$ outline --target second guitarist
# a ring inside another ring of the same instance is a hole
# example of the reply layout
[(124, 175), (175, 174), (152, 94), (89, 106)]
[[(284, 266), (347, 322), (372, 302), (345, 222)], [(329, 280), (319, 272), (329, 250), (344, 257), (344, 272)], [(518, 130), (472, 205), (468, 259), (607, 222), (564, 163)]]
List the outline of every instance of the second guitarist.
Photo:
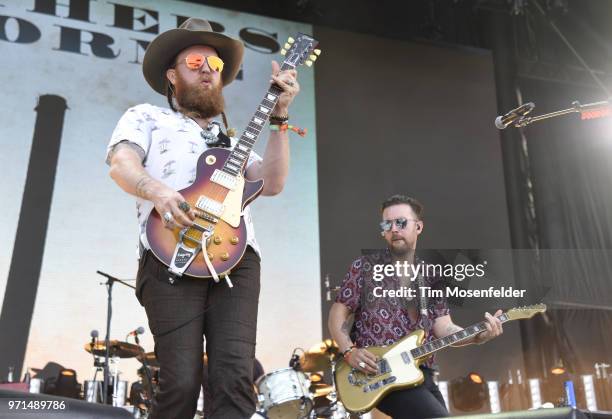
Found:
[[(242, 42), (213, 31), (209, 22), (191, 17), (178, 28), (163, 32), (149, 44), (143, 62), (143, 74), (153, 89), (167, 98), (169, 109), (146, 104), (131, 107), (121, 118), (108, 145), (107, 156), (111, 176), (124, 191), (136, 197), (142, 250), (137, 278), (137, 297), (145, 308), (150, 328), (155, 338), (155, 351), (160, 367), (159, 391), (154, 400), (151, 419), (194, 418), (201, 382), (203, 339), (205, 334), (212, 402), (211, 418), (240, 419), (251, 417), (255, 410), (255, 397), (252, 385), (252, 372), (255, 349), (260, 277), (260, 257), (248, 207), (244, 211), (248, 245), (242, 259), (232, 270), (232, 290), (223, 282), (190, 278), (186, 274), (174, 284), (169, 283), (168, 268), (153, 256), (146, 241), (145, 222), (150, 211), (157, 211), (168, 229), (190, 227), (196, 215), (179, 192), (194, 182), (198, 157), (217, 140), (218, 126), (210, 125), (212, 119), (221, 115), (225, 121), (222, 88), (232, 82), (240, 70), (244, 48)], [(252, 153), (246, 165), (246, 179), (264, 179), (263, 195), (276, 195), (283, 189), (288, 172), (289, 144), (286, 131), (272, 129), (263, 159)], [(283, 90), (270, 117), (271, 124), (286, 122), (289, 107), (299, 90), (296, 70), (280, 71), (278, 63), (273, 62), (271, 81)], [(232, 147), (237, 142), (220, 135)]]
[[(403, 195), (394, 195), (382, 203), (381, 235), (388, 246), (385, 252), (364, 256), (355, 261), (346, 275), (335, 302), (331, 308), (329, 318), (329, 330), (345, 359), (352, 367), (367, 373), (377, 373), (376, 356), (367, 350), (368, 346), (389, 345), (419, 328), (428, 331), (424, 343), (448, 335), (462, 329), (452, 322), (446, 298), (428, 298), (426, 314), (422, 311), (418, 296), (411, 300), (405, 297), (377, 297), (374, 288), (379, 286), (386, 290), (399, 290), (412, 287), (412, 278), (392, 276), (375, 282), (373, 269), (376, 264), (386, 265), (398, 262), (418, 263), (414, 258), (418, 236), (422, 233), (424, 225), (422, 217), (423, 207), (417, 200)], [(382, 399), (377, 408), (394, 419), (408, 419), (444, 417), (449, 415), (441, 394), (433, 380), (432, 368), (434, 358), (430, 358), (422, 367), (425, 378), (424, 383), (416, 387), (392, 392)], [(483, 343), (503, 333), (501, 322), (491, 314), (485, 313), (488, 330), (461, 344)], [(421, 279), (414, 278), (416, 282), (422, 281), (422, 286), (434, 288), (440, 285), (437, 278), (425, 277)]]

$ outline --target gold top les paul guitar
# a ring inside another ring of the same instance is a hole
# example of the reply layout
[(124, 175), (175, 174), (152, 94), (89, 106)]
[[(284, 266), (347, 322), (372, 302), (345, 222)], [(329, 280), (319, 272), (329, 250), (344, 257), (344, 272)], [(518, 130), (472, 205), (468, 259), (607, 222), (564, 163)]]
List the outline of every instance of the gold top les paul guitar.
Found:
[[(335, 376), (339, 397), (347, 410), (356, 413), (362, 413), (373, 409), (383, 397), (392, 391), (417, 386), (425, 380), (419, 366), (435, 352), (448, 346), (465, 341), (486, 330), (486, 322), (482, 321), (450, 335), (432, 341), (423, 345), (425, 334), (424, 330), (417, 330), (390, 346), (380, 347), (368, 347), (367, 349), (378, 357), (378, 374), (368, 374), (353, 368), (342, 360), (338, 365)], [(543, 304), (511, 309), (497, 317), (504, 323), (508, 321), (532, 318), (535, 314), (545, 312), (547, 307)]]

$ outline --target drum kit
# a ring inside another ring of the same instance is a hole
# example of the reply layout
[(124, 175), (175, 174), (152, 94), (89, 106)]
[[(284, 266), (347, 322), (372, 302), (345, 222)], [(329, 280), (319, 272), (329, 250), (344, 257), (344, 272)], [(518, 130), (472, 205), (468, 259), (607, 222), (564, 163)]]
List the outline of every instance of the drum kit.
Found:
[(327, 339), (299, 355), (294, 354), (291, 359), (289, 368), (280, 369), (264, 375), (257, 380), (256, 385), (259, 405), (258, 414), (269, 419), (316, 419), (320, 418), (341, 419), (350, 417), (337, 397), (334, 376), (336, 360), (338, 355), (338, 347), (332, 339)]
[[(349, 418), (348, 414), (338, 399), (333, 377), (339, 349), (333, 340), (328, 339), (312, 347), (300, 355), (294, 354), (291, 359), (289, 368), (278, 369), (260, 377), (255, 384), (258, 403), (257, 410), (253, 418), (282, 419), (316, 419), (320, 418), (339, 419)], [(146, 352), (140, 345), (111, 339), (109, 347), (110, 380), (107, 390), (107, 399), (114, 406), (131, 409), (136, 418), (146, 418), (151, 406), (151, 400), (158, 389), (159, 379), (159, 364), (153, 352)], [(85, 344), (84, 349), (94, 356), (94, 365), (96, 369), (92, 380), (86, 380), (84, 384), (84, 399), (93, 403), (102, 403), (103, 381), (99, 375), (102, 371), (106, 348), (104, 340)], [(118, 368), (120, 360), (126, 358), (136, 358), (142, 365), (137, 372), (141, 380), (132, 384), (128, 398), (128, 382), (121, 379), (121, 373)], [(201, 410), (195, 418), (205, 418)], [(198, 406), (202, 406), (202, 398)]]
[[(107, 399), (112, 406), (128, 408), (128, 382), (121, 379), (119, 368), (120, 359), (131, 358), (136, 358), (144, 365), (137, 371), (141, 381), (132, 384), (129, 400), (136, 417), (145, 417), (150, 407), (150, 402), (158, 382), (159, 368), (153, 353), (146, 353), (140, 345), (112, 339), (109, 343), (109, 361), (110, 379), (107, 386)], [(95, 372), (92, 380), (84, 380), (83, 397), (86, 401), (94, 403), (103, 403), (103, 380), (101, 376), (103, 372), (104, 360), (106, 353), (106, 346), (104, 341), (95, 341), (84, 344), (84, 349), (94, 356), (94, 362)]]

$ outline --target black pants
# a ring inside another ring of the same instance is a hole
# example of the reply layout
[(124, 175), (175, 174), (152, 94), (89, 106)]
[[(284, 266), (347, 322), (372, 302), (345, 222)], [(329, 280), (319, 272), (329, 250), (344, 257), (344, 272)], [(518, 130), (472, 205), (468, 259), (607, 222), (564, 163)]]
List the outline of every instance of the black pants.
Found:
[(393, 392), (388, 395), (381, 401), (376, 408), (395, 419), (421, 419), (430, 418), (447, 417), (448, 414), (443, 397), (433, 379), (433, 373), (431, 369), (422, 367), (425, 378), (425, 382), (417, 387)]
[(148, 251), (142, 256), (137, 277), (136, 296), (146, 311), (150, 329), (154, 336), (156, 356), (160, 365), (159, 390), (153, 402), (151, 419), (192, 419), (195, 413), (202, 380), (203, 356), (203, 335), (206, 335), (206, 349), (209, 365), (209, 384), (212, 397), (211, 419), (249, 419), (255, 411), (255, 397), (252, 381), (252, 373), (255, 350), (258, 302), (260, 287), (260, 259), (251, 248), (247, 247), (244, 257), (230, 274), (234, 287), (230, 289), (223, 279), (217, 284), (211, 279), (198, 279), (185, 276), (177, 280), (173, 286), (168, 283), (167, 267), (160, 262)]

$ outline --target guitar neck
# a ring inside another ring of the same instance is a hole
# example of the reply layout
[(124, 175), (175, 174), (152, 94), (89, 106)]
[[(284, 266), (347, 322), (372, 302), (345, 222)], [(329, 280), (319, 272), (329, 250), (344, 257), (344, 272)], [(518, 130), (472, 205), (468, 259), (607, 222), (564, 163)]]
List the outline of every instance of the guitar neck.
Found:
[[(276, 105), (279, 97), (283, 90), (274, 84), (272, 84), (264, 96), (238, 142), (227, 159), (222, 170), (234, 176), (236, 176), (244, 171), (247, 162), (251, 152), (272, 111)], [(284, 61), (281, 67), (281, 71), (292, 69), (296, 67)]]
[[(482, 321), (472, 325), (462, 330), (441, 338), (437, 339), (413, 349), (410, 351), (413, 358), (415, 359), (427, 357), (439, 350), (454, 344), (463, 342), (472, 338), (478, 334), (486, 330), (486, 321)], [(504, 323), (510, 320), (507, 314), (504, 313), (497, 317), (502, 323)]]

